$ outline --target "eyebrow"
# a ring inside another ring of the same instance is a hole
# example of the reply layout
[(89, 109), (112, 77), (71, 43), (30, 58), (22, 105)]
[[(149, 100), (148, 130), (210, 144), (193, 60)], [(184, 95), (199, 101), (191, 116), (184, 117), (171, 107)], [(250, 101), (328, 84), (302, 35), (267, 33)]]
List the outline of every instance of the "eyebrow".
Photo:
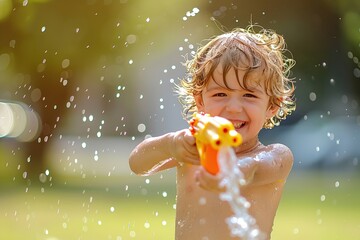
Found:
[(262, 88), (258, 87), (249, 87), (248, 90), (255, 92), (265, 93)]
[[(206, 88), (207, 93), (208, 91), (223, 90), (223, 89), (233, 91), (240, 90), (238, 89), (234, 89), (228, 88), (225, 86), (221, 86), (216, 84), (215, 86), (211, 86), (210, 88)], [(239, 87), (243, 90), (253, 92), (260, 92), (261, 94), (265, 94), (265, 93), (262, 88), (258, 87), (250, 87), (246, 89), (243, 89), (239, 84)]]

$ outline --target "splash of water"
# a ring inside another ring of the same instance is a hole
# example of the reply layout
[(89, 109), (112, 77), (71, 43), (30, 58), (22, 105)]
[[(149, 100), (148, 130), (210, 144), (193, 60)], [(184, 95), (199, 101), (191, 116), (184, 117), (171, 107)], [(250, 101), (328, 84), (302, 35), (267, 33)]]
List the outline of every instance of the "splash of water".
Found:
[(233, 211), (233, 215), (226, 219), (226, 221), (231, 232), (231, 235), (235, 237), (240, 237), (241, 239), (254, 240), (264, 240), (265, 236), (259, 229), (254, 218), (247, 212), (251, 204), (241, 195), (240, 186), (246, 184), (243, 174), (237, 165), (237, 158), (233, 148), (231, 147), (223, 147), (219, 149), (218, 157), (218, 161), (220, 166), (220, 173), (222, 180), (220, 183), (220, 187), (225, 187), (226, 191), (220, 194), (220, 199), (228, 202)]

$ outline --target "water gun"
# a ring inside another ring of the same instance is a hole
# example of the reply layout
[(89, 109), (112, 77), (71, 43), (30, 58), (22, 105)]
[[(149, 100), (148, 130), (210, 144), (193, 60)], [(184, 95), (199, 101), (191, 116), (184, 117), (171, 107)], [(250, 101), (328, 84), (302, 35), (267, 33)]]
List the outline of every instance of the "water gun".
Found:
[(211, 174), (215, 175), (219, 172), (218, 157), (218, 152), (220, 148), (226, 146), (230, 146), (234, 147), (239, 146), (242, 142), (242, 138), (240, 134), (236, 131), (232, 123), (228, 120), (224, 118), (217, 116), (212, 117), (208, 114), (200, 113), (194, 113), (192, 118), (189, 122), (190, 128), (189, 128), (192, 134), (196, 140), (196, 144), (200, 157), (200, 161), (202, 166)]

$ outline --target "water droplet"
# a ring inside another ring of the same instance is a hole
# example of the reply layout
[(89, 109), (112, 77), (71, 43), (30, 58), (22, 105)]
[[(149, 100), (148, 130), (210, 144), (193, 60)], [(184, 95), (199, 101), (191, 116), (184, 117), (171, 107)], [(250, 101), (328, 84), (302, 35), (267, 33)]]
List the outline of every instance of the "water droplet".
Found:
[(62, 68), (64, 69), (70, 66), (70, 60), (68, 59), (64, 59), (62, 62)]
[(201, 197), (199, 200), (199, 205), (205, 205), (206, 203), (207, 202), (205, 197)]
[(320, 198), (320, 199), (323, 203), (326, 199), (326, 196), (325, 195), (321, 195)]
[(299, 228), (294, 228), (293, 231), (294, 236), (295, 235), (299, 234)]
[(167, 197), (167, 192), (163, 192), (162, 195), (164, 198)]
[(332, 133), (328, 132), (327, 135), (328, 136), (330, 140), (334, 140), (335, 135), (333, 134), (335, 133)]
[(115, 208), (114, 207), (110, 207), (110, 212), (114, 212), (115, 210)]
[(150, 18), (148, 18), (150, 17), (146, 18), (146, 22), (150, 22)]
[(315, 101), (316, 99), (316, 94), (313, 92), (312, 91), (309, 95), (309, 97), (311, 101)]
[(150, 223), (149, 222), (145, 222), (144, 225), (144, 226), (146, 229), (150, 228)]
[(86, 144), (87, 145), (84, 141), (82, 144), (82, 148), (86, 148)]
[(335, 182), (335, 187), (338, 188), (340, 184), (340, 182), (338, 181)]
[(126, 41), (130, 44), (134, 44), (137, 40), (137, 36), (133, 34), (131, 34), (126, 37)]
[(62, 226), (65, 230), (67, 227), (67, 223), (65, 222), (63, 222)]
[(47, 176), (43, 173), (42, 172), (39, 176), (39, 179), (41, 183), (45, 183), (47, 180)]
[(41, 32), (45, 32), (46, 31), (46, 27), (44, 26), (41, 28)]
[(138, 131), (142, 133), (143, 132), (146, 130), (146, 125), (142, 123), (138, 125)]
[(353, 73), (356, 78), (360, 78), (360, 69), (359, 68), (355, 68), (353, 72)]
[(12, 48), (15, 48), (16, 42), (16, 40), (12, 40), (9, 42), (9, 46)]

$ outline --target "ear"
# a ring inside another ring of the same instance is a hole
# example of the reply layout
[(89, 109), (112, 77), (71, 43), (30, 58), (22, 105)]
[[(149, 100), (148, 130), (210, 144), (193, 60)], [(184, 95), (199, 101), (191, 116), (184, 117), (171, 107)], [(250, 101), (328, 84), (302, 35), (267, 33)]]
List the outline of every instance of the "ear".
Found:
[(195, 95), (194, 96), (194, 97), (196, 105), (198, 112), (204, 112), (204, 105), (202, 97), (202, 95), (203, 94), (199, 93)]
[(266, 113), (266, 118), (269, 119), (276, 115), (277, 111), (278, 113), (279, 108), (280, 107), (274, 104), (271, 104), (268, 109)]

